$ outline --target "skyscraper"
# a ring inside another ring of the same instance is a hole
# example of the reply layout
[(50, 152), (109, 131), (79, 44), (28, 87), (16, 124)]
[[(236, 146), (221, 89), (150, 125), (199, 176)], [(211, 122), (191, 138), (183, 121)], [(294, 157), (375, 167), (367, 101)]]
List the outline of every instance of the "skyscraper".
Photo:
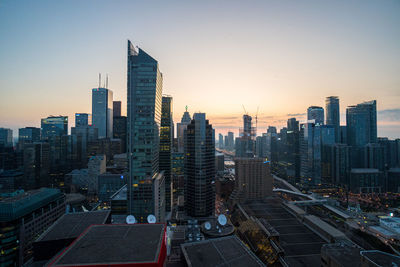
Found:
[(329, 96), (331, 97), (327, 97), (325, 102), (326, 104), (326, 124), (328, 125), (332, 125), (335, 129), (335, 142), (338, 143), (341, 141), (340, 138), (340, 115), (339, 98), (336, 96)]
[(92, 89), (92, 126), (98, 129), (99, 138), (111, 138), (113, 137), (112, 133), (113, 129), (112, 130), (113, 122), (113, 92), (106, 88), (99, 88), (101, 87)]
[(122, 153), (126, 153), (127, 133), (127, 117), (125, 116), (118, 116), (113, 118), (113, 137), (121, 140), (121, 151)]
[(173, 109), (172, 100), (173, 100), (171, 96), (162, 96), (162, 112), (161, 119), (160, 142), (159, 167), (160, 171), (164, 171), (165, 183), (165, 202), (166, 211), (171, 211), (171, 180), (171, 168), (172, 160), (171, 155), (172, 151), (173, 131)]
[(121, 115), (121, 101), (113, 101), (113, 117), (120, 117)]
[(224, 136), (220, 133), (219, 132), (218, 147), (221, 149), (225, 148), (224, 147)]
[(316, 106), (310, 106), (307, 110), (307, 119), (308, 121), (313, 120), (315, 121), (315, 124), (322, 125), (324, 124), (324, 110), (322, 107)]
[[(153, 185), (157, 184), (163, 185), (157, 179), (164, 179), (159, 173), (159, 147), (162, 99), (162, 75), (159, 69), (158, 62), (148, 54), (140, 48), (136, 49), (129, 40), (128, 43), (127, 92), (128, 142), (129, 179), (128, 186), (128, 212), (134, 215), (139, 222), (145, 222), (148, 215), (158, 213), (157, 209), (164, 204), (157, 200), (158, 194), (153, 189)], [(159, 204), (156, 208), (156, 203)]]
[(185, 132), (185, 164), (184, 170), (185, 180), (185, 208), (188, 216), (195, 217), (206, 217), (214, 215), (215, 203), (215, 193), (213, 183), (215, 176), (215, 141), (212, 126), (206, 118), (205, 113), (194, 113), (192, 122), (187, 126), (187, 130)]
[(11, 129), (5, 128), (0, 128), (0, 145), (2, 145), (6, 147), (12, 147), (13, 145), (13, 131)]
[(234, 133), (232, 132), (228, 132), (227, 139), (227, 145), (226, 145), (228, 150), (233, 150), (235, 146), (234, 141)]
[(42, 140), (48, 140), (50, 136), (51, 137), (66, 135), (68, 134), (68, 117), (66, 116), (49, 116), (49, 117), (41, 119)]
[(360, 147), (365, 145), (369, 143), (377, 143), (377, 127), (376, 104), (376, 99), (371, 101), (366, 102), (353, 106), (349, 106), (346, 111), (347, 140), (347, 143), (352, 146)]
[(84, 126), (85, 127), (91, 125), (92, 125), (92, 115), (87, 113), (75, 113), (75, 127), (80, 127)]
[(287, 175), (292, 178), (294, 178), (294, 181), (298, 182), (298, 178), (300, 177), (300, 162), (299, 139), (299, 121), (296, 120), (296, 118), (290, 118), (287, 122), (287, 140), (288, 160)]
[(18, 142), (26, 143), (27, 142), (39, 142), (41, 137), (41, 132), (40, 128), (32, 127), (26, 127), (24, 128), (20, 128), (19, 131)]
[(300, 174), (303, 184), (316, 185), (321, 182), (321, 128), (313, 122), (309, 122), (300, 125), (300, 159), (301, 161)]
[(185, 111), (181, 119), (181, 123), (177, 123), (177, 134), (178, 148), (178, 152), (183, 152), (184, 150), (184, 131), (186, 130), (188, 123), (189, 125), (191, 121), (191, 117), (188, 111), (187, 110), (188, 107), (186, 105), (185, 110)]

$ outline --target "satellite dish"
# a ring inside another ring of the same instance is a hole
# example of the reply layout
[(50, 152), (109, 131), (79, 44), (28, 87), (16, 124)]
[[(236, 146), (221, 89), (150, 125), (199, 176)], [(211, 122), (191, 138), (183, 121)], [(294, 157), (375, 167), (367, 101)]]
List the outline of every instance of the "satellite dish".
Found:
[(205, 226), (206, 231), (207, 230), (211, 230), (211, 223), (207, 221), (204, 226)]
[(225, 215), (221, 214), (218, 216), (218, 223), (222, 226), (226, 225), (227, 221), (227, 219)]
[(132, 215), (128, 215), (126, 218), (126, 223), (129, 224), (135, 224), (136, 222), (136, 220), (134, 216)]
[(156, 217), (154, 215), (150, 214), (149, 216), (148, 214), (147, 220), (149, 224), (152, 224), (156, 223)]

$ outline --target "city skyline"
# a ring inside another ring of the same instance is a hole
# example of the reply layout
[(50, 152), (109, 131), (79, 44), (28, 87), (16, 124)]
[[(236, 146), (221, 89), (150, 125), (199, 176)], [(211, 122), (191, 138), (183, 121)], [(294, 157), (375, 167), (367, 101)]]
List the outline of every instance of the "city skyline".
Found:
[[(301, 3), (271, 2), (255, 2), (253, 6), (246, 6), (236, 2), (205, 3), (164, 4), (159, 3), (153, 13), (148, 12), (149, 19), (144, 20), (142, 11), (153, 8), (152, 4), (121, 2), (112, 5), (105, 2), (87, 2), (74, 4), (62, 2), (56, 5), (46, 1), (32, 3), (3, 1), (0, 6), (0, 32), (4, 39), (0, 46), (0, 100), (0, 125), (14, 130), (14, 137), (18, 128), (40, 125), (40, 119), (52, 115), (63, 115), (69, 117), (70, 126), (74, 125), (74, 113), (91, 113), (91, 89), (98, 86), (97, 76), (99, 72), (109, 75), (109, 87), (114, 93), (115, 100), (122, 101), (122, 113), (126, 116), (126, 82), (125, 43), (128, 38), (159, 59), (161, 72), (165, 73), (164, 82), (165, 93), (174, 96), (174, 123), (178, 122), (188, 104), (190, 113), (206, 112), (217, 132), (237, 131), (239, 118), (243, 115), (242, 104), (253, 117), (259, 105), (259, 134), (270, 125), (283, 127), (288, 117), (296, 117), (301, 120), (310, 105), (324, 106), (325, 97), (333, 95), (340, 97), (341, 125), (345, 122), (343, 115), (347, 106), (371, 100), (377, 100), (378, 118), (378, 136), (399, 137), (400, 127), (399, 85), (400, 81), (396, 74), (400, 67), (398, 40), (400, 19), (397, 15), (400, 9), (400, 4), (392, 0), (380, 5), (374, 2), (332, 3), (321, 5), (314, 0)], [(94, 14), (103, 13), (108, 15), (101, 21), (94, 19)], [(164, 20), (162, 24), (150, 21), (153, 16)], [(360, 19), (354, 20), (355, 14)]]

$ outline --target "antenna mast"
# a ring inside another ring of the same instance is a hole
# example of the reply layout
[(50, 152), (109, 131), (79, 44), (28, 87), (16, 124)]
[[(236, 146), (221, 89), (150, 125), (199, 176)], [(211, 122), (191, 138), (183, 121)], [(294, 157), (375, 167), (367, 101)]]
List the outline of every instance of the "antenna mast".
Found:
[(104, 88), (108, 89), (108, 74), (106, 74), (106, 87)]
[(98, 88), (102, 87), (101, 86), (101, 73), (99, 73), (99, 83)]

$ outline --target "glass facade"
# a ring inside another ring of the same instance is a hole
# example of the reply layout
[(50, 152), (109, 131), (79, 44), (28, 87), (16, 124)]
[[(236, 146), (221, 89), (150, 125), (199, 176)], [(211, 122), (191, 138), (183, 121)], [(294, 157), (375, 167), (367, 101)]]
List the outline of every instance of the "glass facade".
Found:
[(316, 106), (310, 106), (307, 110), (307, 119), (308, 121), (313, 120), (315, 124), (322, 125), (324, 124), (324, 110), (322, 107)]
[(50, 136), (51, 137), (56, 136), (67, 135), (68, 133), (68, 117), (66, 116), (51, 116), (46, 118), (41, 119), (42, 140), (48, 140)]
[(326, 98), (326, 124), (334, 126), (335, 130), (335, 141), (336, 143), (340, 143), (340, 117), (339, 98), (336, 96), (331, 96)]
[(369, 143), (377, 143), (377, 128), (376, 105), (376, 100), (372, 101), (366, 102), (359, 104), (355, 106), (349, 106), (346, 111), (347, 140), (347, 143), (352, 146), (360, 147), (365, 145)]
[(162, 114), (161, 119), (160, 138), (159, 167), (160, 171), (164, 171), (165, 183), (165, 191), (166, 211), (170, 211), (171, 209), (171, 157), (173, 141), (173, 118), (172, 113), (173, 109), (172, 106), (173, 100), (171, 96), (162, 96)]
[(91, 114), (85, 113), (75, 113), (75, 127), (81, 127), (88, 126), (92, 124), (92, 118)]
[(159, 144), (162, 101), (162, 75), (159, 69), (157, 61), (140, 48), (136, 49), (128, 40), (127, 94), (128, 118), (128, 144), (129, 177), (128, 190), (128, 209), (129, 213), (135, 216), (138, 221), (145, 222), (148, 215), (155, 213), (154, 208), (154, 194), (151, 184), (158, 174), (159, 170)]
[(104, 88), (93, 88), (92, 91), (92, 126), (98, 129), (99, 138), (112, 138), (113, 134), (112, 135), (113, 117), (113, 93), (111, 90)]
[(18, 141), (21, 142), (39, 142), (41, 137), (41, 130), (40, 128), (32, 127), (27, 127), (23, 128), (20, 128), (19, 131)]

